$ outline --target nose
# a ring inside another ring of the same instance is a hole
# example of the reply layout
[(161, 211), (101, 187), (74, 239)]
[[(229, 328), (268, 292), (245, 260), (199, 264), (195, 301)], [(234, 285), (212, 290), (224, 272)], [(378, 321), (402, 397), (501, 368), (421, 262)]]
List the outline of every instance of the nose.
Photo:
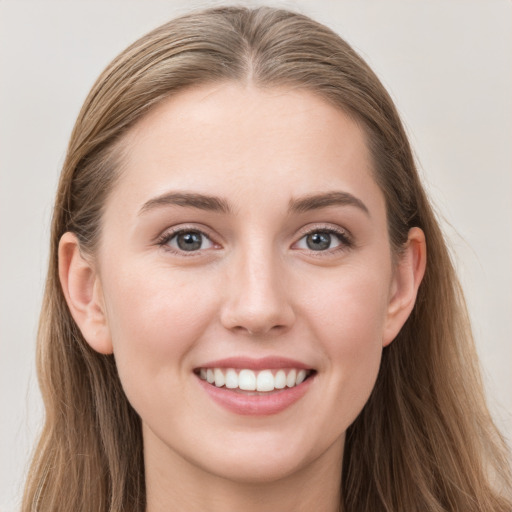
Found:
[(224, 327), (234, 332), (249, 334), (255, 336), (274, 335), (289, 330), (295, 320), (295, 314), (290, 299), (285, 274), (280, 266), (280, 259), (269, 250), (265, 251), (248, 251), (236, 257), (229, 269), (229, 276), (224, 293), (225, 298), (221, 313), (221, 321)]

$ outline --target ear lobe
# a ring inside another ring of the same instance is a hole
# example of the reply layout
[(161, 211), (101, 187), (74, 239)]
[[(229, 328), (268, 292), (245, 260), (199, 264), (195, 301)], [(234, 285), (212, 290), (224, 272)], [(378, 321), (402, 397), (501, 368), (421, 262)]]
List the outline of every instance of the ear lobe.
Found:
[(72, 316), (88, 344), (96, 351), (103, 354), (109, 354), (114, 353), (106, 316), (100, 280), (93, 266), (81, 253), (76, 235), (67, 231), (61, 238), (59, 245), (58, 259), (59, 265), (59, 277), (64, 295)]
[(426, 247), (425, 236), (422, 230), (418, 227), (414, 227), (409, 230), (408, 240), (395, 269), (388, 307), (383, 339), (383, 346), (390, 344), (397, 335), (412, 311), (416, 300), (418, 289), (425, 273), (426, 263)]

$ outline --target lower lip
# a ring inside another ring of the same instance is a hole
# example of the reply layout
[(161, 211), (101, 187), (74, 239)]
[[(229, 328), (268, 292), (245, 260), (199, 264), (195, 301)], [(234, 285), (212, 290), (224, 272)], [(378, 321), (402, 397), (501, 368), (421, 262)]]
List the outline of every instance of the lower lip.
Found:
[(240, 415), (269, 415), (276, 414), (286, 409), (299, 400), (308, 390), (314, 378), (314, 374), (300, 384), (291, 388), (286, 388), (265, 394), (251, 395), (238, 392), (225, 388), (218, 388), (199, 378), (198, 381), (202, 387), (215, 402), (230, 411)]

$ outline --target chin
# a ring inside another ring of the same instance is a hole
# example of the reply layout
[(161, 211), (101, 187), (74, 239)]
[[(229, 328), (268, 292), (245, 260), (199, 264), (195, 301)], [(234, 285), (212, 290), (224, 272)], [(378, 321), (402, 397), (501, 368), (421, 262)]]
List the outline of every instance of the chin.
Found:
[(209, 463), (208, 471), (223, 479), (242, 484), (266, 484), (283, 480), (307, 467), (310, 461), (304, 459), (296, 456), (290, 458), (288, 455), (273, 457), (266, 454), (255, 454), (250, 458), (247, 457), (248, 454), (238, 455), (227, 457), (213, 465)]
[(285, 431), (274, 434), (268, 431), (246, 436), (236, 435), (231, 443), (221, 444), (222, 450), (212, 450), (202, 462), (196, 461), (210, 473), (224, 479), (243, 484), (259, 484), (277, 482), (301, 472), (314, 465), (314, 461), (321, 459), (332, 445), (338, 443), (337, 458), (341, 461), (343, 449), (343, 436), (327, 446), (325, 438), (319, 438), (315, 443), (311, 435), (306, 432), (301, 435), (291, 435)]

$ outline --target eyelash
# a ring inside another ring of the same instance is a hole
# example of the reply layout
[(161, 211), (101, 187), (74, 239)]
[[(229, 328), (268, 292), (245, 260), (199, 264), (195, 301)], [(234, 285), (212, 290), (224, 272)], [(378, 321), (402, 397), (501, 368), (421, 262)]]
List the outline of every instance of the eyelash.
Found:
[(335, 254), (352, 249), (354, 246), (354, 242), (350, 233), (346, 230), (325, 225), (323, 226), (315, 226), (314, 228), (303, 231), (300, 235), (300, 237), (294, 245), (307, 236), (316, 233), (321, 233), (333, 235), (340, 241), (340, 245), (334, 248), (321, 251), (309, 250), (310, 254), (316, 257), (320, 257)]
[[(323, 233), (336, 236), (341, 244), (333, 249), (328, 249), (324, 251), (319, 251), (309, 250), (315, 256), (321, 256), (327, 254), (331, 255), (343, 251), (351, 249), (354, 245), (352, 237), (346, 230), (338, 229), (331, 226), (315, 226), (317, 227), (302, 232), (299, 238), (294, 245), (307, 236), (315, 233)], [(200, 256), (201, 250), (190, 251), (176, 250), (168, 245), (171, 240), (182, 233), (194, 232), (208, 239), (213, 244), (215, 244), (209, 235), (200, 229), (193, 227), (185, 227), (163, 233), (157, 240), (156, 244), (165, 250), (178, 255), (188, 257)]]
[(192, 226), (190, 227), (184, 227), (174, 230), (165, 232), (157, 239), (156, 244), (172, 254), (176, 254), (180, 256), (189, 257), (199, 256), (201, 251), (199, 250), (193, 251), (189, 251), (177, 250), (173, 248), (168, 245), (171, 240), (179, 235), (183, 233), (195, 233), (199, 234), (209, 240), (215, 245), (210, 236), (202, 230)]

